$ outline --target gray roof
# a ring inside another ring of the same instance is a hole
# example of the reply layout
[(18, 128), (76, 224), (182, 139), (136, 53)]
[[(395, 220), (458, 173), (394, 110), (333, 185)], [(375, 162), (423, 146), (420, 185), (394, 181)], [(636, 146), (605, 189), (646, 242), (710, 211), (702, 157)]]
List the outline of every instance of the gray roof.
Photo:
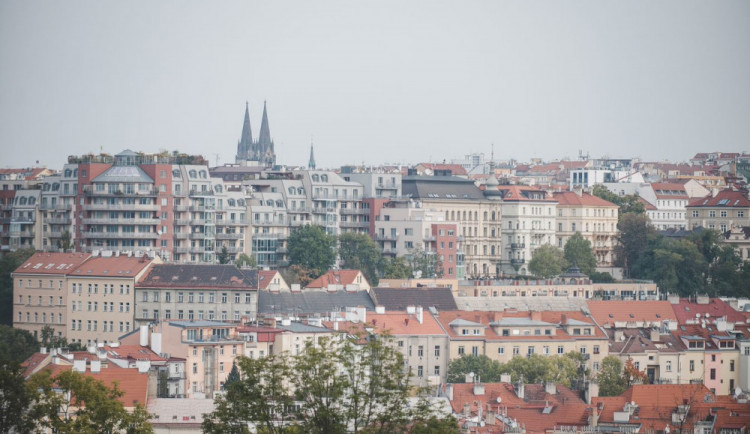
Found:
[(481, 200), (485, 199), (483, 192), (475, 185), (473, 181), (457, 177), (435, 176), (411, 176), (402, 178), (402, 191), (404, 196), (408, 196), (415, 199), (436, 200)]
[(585, 298), (579, 297), (553, 296), (500, 297), (484, 296), (475, 297), (473, 296), (456, 296), (455, 300), (459, 310), (473, 311), (477, 310), (482, 311), (503, 311), (509, 309), (515, 309), (521, 311), (577, 311), (590, 312)]
[(331, 333), (332, 331), (326, 328), (314, 326), (303, 324), (299, 322), (291, 322), (290, 325), (281, 325), (277, 324), (276, 328), (289, 331), (296, 333)]
[(440, 311), (449, 311), (458, 310), (451, 288), (373, 288), (370, 293), (377, 304), (382, 305), (389, 311), (405, 310), (409, 306), (421, 306), (426, 309), (430, 307), (434, 307)]
[(154, 183), (153, 179), (144, 171), (139, 166), (112, 166), (101, 174), (92, 180), (92, 182), (97, 183), (105, 182), (108, 183)]
[(169, 324), (172, 325), (183, 328), (190, 327), (227, 327), (235, 325), (233, 324), (219, 321), (200, 320), (196, 321), (169, 321)]
[(258, 289), (257, 270), (241, 269), (231, 264), (224, 265), (198, 264), (194, 265), (180, 264), (158, 264), (151, 267), (148, 273), (137, 283), (137, 287), (197, 288), (212, 289)]
[(483, 325), (483, 324), (466, 320), (461, 318), (457, 318), (449, 323), (450, 326), (464, 326), (481, 327), (485, 328), (488, 326)]
[(364, 306), (368, 311), (375, 311), (375, 306), (367, 291), (348, 292), (344, 291), (329, 292), (319, 291), (311, 291), (291, 292), (287, 291), (275, 292), (260, 290), (258, 296), (258, 314), (300, 314), (329, 313), (335, 311), (342, 311), (346, 307)]
[(590, 325), (594, 325), (591, 323), (574, 319), (567, 319), (567, 325), (576, 325), (581, 326)]

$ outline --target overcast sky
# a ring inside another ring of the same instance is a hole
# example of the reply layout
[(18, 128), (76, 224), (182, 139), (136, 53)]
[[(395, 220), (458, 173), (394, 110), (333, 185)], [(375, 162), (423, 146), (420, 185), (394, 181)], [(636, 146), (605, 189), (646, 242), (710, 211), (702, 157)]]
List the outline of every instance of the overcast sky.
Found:
[(591, 155), (686, 161), (697, 151), (750, 151), (750, 0), (581, 1), (323, 1), (275, 2), (241, 1), (1, 1), (0, 12), (0, 167), (25, 167), (36, 163), (59, 169), (68, 155), (105, 152), (177, 150), (205, 155), (213, 164), (233, 162), (242, 126), (245, 101), (249, 101), (253, 136), (257, 138), (265, 99), (279, 164), (306, 165), (312, 138), (319, 168), (355, 163), (443, 161), (495, 148), (495, 159), (575, 158), (580, 150)]

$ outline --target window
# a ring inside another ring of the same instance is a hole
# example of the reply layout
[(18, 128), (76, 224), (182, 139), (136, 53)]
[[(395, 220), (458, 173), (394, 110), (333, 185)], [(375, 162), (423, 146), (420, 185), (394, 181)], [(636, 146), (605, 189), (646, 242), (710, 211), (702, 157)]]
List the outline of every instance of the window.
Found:
[(512, 354), (515, 356), (520, 354), (520, 347), (518, 346), (513, 346)]
[(423, 366), (421, 365), (419, 365), (417, 371), (417, 375), (418, 377), (422, 377), (423, 375)]
[(564, 348), (561, 344), (559, 347), (558, 345), (557, 353), (560, 354), (564, 354)]
[(227, 293), (222, 293), (221, 302), (223, 303), (227, 303)]
[(666, 362), (665, 369), (667, 372), (671, 372), (672, 370), (672, 364), (670, 360), (667, 360)]
[(694, 372), (695, 368), (695, 364), (694, 360), (690, 360), (689, 363), (689, 370), (690, 372)]
[(550, 353), (550, 347), (548, 346), (544, 346), (543, 349), (543, 354), (545, 355), (549, 355)]
[(582, 354), (586, 354), (586, 347), (581, 347), (580, 349), (580, 353)]
[(434, 348), (434, 355), (437, 357), (441, 356), (440, 355), (440, 346), (438, 345), (437, 344)]
[(598, 345), (594, 345), (593, 350), (593, 354), (598, 354), (600, 353), (600, 349)]
[(535, 351), (535, 347), (531, 346), (530, 345), (527, 349), (527, 355), (533, 355)]
[(478, 346), (473, 346), (472, 349), (472, 354), (473, 356), (477, 356), (479, 355)]
[(730, 371), (733, 372), (735, 371), (735, 362), (734, 360), (730, 360)]
[(459, 346), (458, 349), (458, 354), (461, 355), (465, 354), (465, 350), (464, 346)]
[(435, 366), (434, 367), (434, 375), (439, 376), (440, 374), (440, 367), (441, 366), (437, 365)]
[(715, 380), (716, 378), (716, 370), (717, 369), (714, 368), (710, 369), (710, 378), (711, 380)]

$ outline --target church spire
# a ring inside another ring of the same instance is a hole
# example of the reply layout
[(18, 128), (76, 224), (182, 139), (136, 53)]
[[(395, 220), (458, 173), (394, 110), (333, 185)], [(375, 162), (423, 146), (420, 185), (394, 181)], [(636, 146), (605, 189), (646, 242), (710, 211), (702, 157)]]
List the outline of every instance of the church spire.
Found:
[(264, 100), (264, 106), (259, 136), (259, 142), (262, 151), (265, 151), (267, 147), (271, 145), (270, 131), (269, 126), (266, 104)]
[(238, 143), (236, 160), (247, 160), (253, 143), (252, 138), (251, 128), (249, 114), (249, 105), (246, 101), (246, 107), (241, 137)]
[(310, 153), (310, 155), (308, 164), (308, 168), (311, 169), (316, 169), (316, 165), (314, 157), (314, 155), (313, 144), (311, 140)]

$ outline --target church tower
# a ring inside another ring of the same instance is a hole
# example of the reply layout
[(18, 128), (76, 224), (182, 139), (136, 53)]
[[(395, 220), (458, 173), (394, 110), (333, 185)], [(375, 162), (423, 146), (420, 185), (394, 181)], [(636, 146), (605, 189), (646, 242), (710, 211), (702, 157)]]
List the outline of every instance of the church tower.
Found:
[(261, 126), (258, 140), (253, 142), (249, 116), (249, 106), (246, 101), (246, 110), (243, 125), (242, 134), (237, 146), (236, 163), (250, 165), (260, 165), (271, 169), (276, 163), (276, 157), (274, 147), (274, 143), (271, 138), (266, 105), (264, 101), (264, 107)]
[(314, 156), (313, 144), (311, 142), (310, 151), (310, 155), (308, 165), (308, 169), (316, 169), (316, 165), (315, 161)]

